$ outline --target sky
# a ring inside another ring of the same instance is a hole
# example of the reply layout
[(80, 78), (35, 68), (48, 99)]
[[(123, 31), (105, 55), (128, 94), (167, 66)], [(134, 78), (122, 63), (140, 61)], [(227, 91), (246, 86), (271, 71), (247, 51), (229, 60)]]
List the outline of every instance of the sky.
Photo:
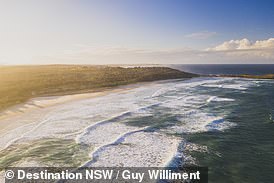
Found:
[(274, 0), (268, 0), (149, 0), (37, 0), (0, 0), (0, 65), (29, 64), (207, 64), (211, 63), (218, 64), (274, 63)]

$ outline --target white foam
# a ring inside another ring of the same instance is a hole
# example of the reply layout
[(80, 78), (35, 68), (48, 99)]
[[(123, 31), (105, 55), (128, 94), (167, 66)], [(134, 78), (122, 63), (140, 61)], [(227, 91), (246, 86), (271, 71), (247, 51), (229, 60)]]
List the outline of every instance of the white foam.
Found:
[[(1, 135), (0, 144), (0, 149), (5, 148), (15, 143), (22, 143), (44, 138), (67, 138), (74, 139), (79, 143), (86, 144), (91, 146), (95, 149), (91, 152), (91, 156), (98, 153), (98, 160), (91, 165), (94, 166), (131, 166), (161, 166), (171, 160), (172, 156), (176, 154), (180, 139), (172, 136), (166, 136), (164, 132), (169, 131), (173, 133), (195, 133), (213, 130), (217, 130), (221, 131), (231, 127), (231, 123), (224, 121), (220, 123), (213, 122), (219, 119), (223, 119), (223, 117), (211, 115), (200, 110), (200, 107), (212, 101), (232, 101), (233, 99), (214, 97), (204, 94), (199, 94), (197, 88), (203, 85), (215, 84), (219, 82), (231, 82), (231, 79), (213, 78), (198, 78), (180, 82), (165, 82), (152, 84), (148, 86), (144, 86), (123, 92), (119, 93), (115, 93), (95, 98), (78, 100), (52, 107), (39, 109), (35, 118), (27, 113), (23, 119), (27, 121), (27, 125), (23, 125)], [(177, 117), (181, 123), (160, 132), (144, 132), (145, 127), (128, 126), (123, 123), (129, 119), (145, 116), (152, 116), (159, 112), (164, 113), (169, 110)], [(14, 120), (22, 120), (23, 118), (18, 118)]]
[(240, 79), (236, 78), (238, 79), (223, 80), (217, 81), (219, 82), (211, 83), (206, 83), (201, 86), (207, 87), (214, 88), (234, 89), (235, 90), (246, 90), (250, 87), (253, 86), (259, 86), (258, 81), (254, 80), (250, 80)]
[(209, 103), (213, 101), (214, 102), (227, 102), (236, 101), (233, 99), (229, 98), (225, 98), (214, 96), (212, 96), (207, 99), (207, 103)]
[(243, 90), (247, 90), (247, 85), (245, 88), (245, 85), (241, 84), (233, 84), (229, 85), (223, 85), (222, 88), (230, 89)]
[(235, 126), (235, 124), (230, 122), (225, 121), (222, 117), (215, 116), (196, 110), (194, 110), (187, 113), (181, 117), (176, 119), (181, 120), (181, 123), (177, 125), (171, 127), (166, 130), (170, 133), (181, 133), (179, 134), (188, 133), (197, 133), (211, 131), (215, 131), (213, 130), (219, 131), (223, 131), (234, 126)]
[(175, 155), (180, 141), (179, 139), (170, 137), (156, 132), (152, 133), (142, 132), (138, 132), (140, 133), (135, 133), (129, 136), (121, 143), (105, 147), (100, 153), (97, 160), (93, 163), (89, 165), (91, 166), (100, 167), (109, 165), (121, 167), (121, 166), (128, 167), (155, 167), (164, 166), (169, 163)]
[(208, 150), (207, 146), (204, 146), (188, 142), (187, 142), (184, 147), (186, 150), (191, 152), (193, 151), (197, 152), (201, 152), (205, 153), (209, 151)]
[(153, 93), (151, 96), (151, 97), (155, 98), (153, 97), (158, 97), (163, 95), (170, 91), (174, 90), (174, 88), (160, 88), (160, 89)]
[(113, 139), (116, 139), (122, 135), (128, 133), (132, 131), (140, 130), (140, 128), (128, 126), (121, 123), (102, 123), (102, 124), (95, 126), (93, 126), (88, 129), (83, 133), (78, 136), (77, 136), (76, 140), (78, 143), (82, 143), (90, 145), (93, 147), (97, 148), (101, 146), (109, 144), (113, 142)]

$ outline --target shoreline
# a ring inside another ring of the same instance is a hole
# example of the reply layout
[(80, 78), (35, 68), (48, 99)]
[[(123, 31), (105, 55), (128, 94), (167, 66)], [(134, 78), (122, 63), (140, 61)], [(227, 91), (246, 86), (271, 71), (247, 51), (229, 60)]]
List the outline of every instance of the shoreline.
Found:
[(1, 125), (1, 121), (10, 117), (19, 115), (24, 113), (29, 112), (34, 109), (44, 108), (63, 104), (79, 100), (91, 98), (104, 96), (113, 93), (122, 92), (136, 88), (141, 86), (145, 86), (157, 83), (172, 81), (183, 80), (188, 80), (193, 78), (179, 78), (177, 79), (168, 79), (153, 81), (136, 82), (136, 83), (121, 85), (113, 87), (97, 88), (99, 89), (89, 90), (84, 90), (72, 93), (70, 93), (47, 95), (44, 96), (31, 98), (25, 102), (6, 108), (8, 109), (0, 110), (0, 127)]
[[(0, 150), (8, 148), (9, 146), (22, 140), (28, 139), (29, 135), (36, 131), (36, 129), (44, 124), (47, 117), (51, 115), (51, 112), (58, 108), (62, 108), (64, 106), (69, 105), (73, 107), (75, 103), (81, 102), (87, 99), (91, 99), (97, 97), (102, 97), (113, 94), (117, 95), (121, 95), (130, 93), (130, 90), (140, 87), (149, 87), (154, 85), (164, 83), (169, 81), (167, 80), (160, 80), (162, 81), (147, 82), (143, 82), (134, 84), (126, 85), (108, 89), (98, 92), (80, 94), (59, 96), (49, 97), (44, 97), (34, 98), (30, 100), (26, 103), (22, 104), (21, 108), (25, 106), (25, 109), (18, 112), (13, 110), (14, 113), (10, 113), (6, 116), (7, 120), (0, 120), (0, 125), (5, 126), (4, 128), (0, 127), (0, 133), (2, 137), (8, 136), (9, 133), (13, 133), (15, 138), (12, 138), (6, 141), (4, 140), (2, 144), (4, 148)], [(140, 138), (149, 139), (157, 137), (163, 139), (158, 142), (163, 142), (166, 136), (156, 133), (151, 134), (147, 136), (149, 134), (143, 133), (138, 134), (133, 134), (133, 136), (127, 139), (126, 143), (133, 143), (141, 147), (145, 146), (149, 147), (154, 144), (154, 141), (149, 140), (143, 145), (141, 140), (135, 142), (135, 138), (139, 139)], [(161, 163), (164, 165), (168, 164), (174, 156), (178, 145), (178, 141), (171, 138), (165, 139), (165, 147), (169, 147), (170, 149), (164, 153), (160, 162), (153, 162), (156, 163)], [(121, 134), (113, 133), (114, 140), (117, 140), (121, 138), (126, 134), (138, 128), (133, 126), (132, 127), (128, 127), (121, 125), (114, 124), (113, 128), (108, 128), (112, 130), (116, 129), (122, 130), (127, 128), (131, 131), (127, 132), (120, 131)], [(113, 141), (102, 141), (103, 144), (99, 146), (100, 142), (99, 140), (98, 145), (99, 147), (107, 145)], [(23, 126), (24, 130), (30, 127), (32, 127), (23, 133), (18, 133)], [(154, 151), (149, 151), (151, 156), (155, 156)], [(128, 146), (119, 146), (120, 150)], [(51, 123), (57, 128), (58, 130), (58, 124)], [(176, 82), (183, 79), (175, 79)], [(106, 154), (102, 154), (103, 157), (108, 155)], [(74, 137), (69, 137), (69, 139), (74, 139)], [(140, 153), (139, 156), (147, 159), (141, 155)], [(112, 139), (112, 136), (107, 137)], [(174, 79), (170, 80), (174, 82)], [(32, 119), (29, 122), (28, 119)], [(93, 126), (97, 124), (91, 124)], [(103, 129), (107, 127), (102, 127)], [(34, 105), (30, 105), (33, 103)], [(58, 111), (56, 114), (58, 115)], [(97, 162), (100, 164), (101, 162)]]
[(229, 75), (221, 74), (219, 75), (211, 75), (211, 77), (226, 77), (237, 78), (252, 79), (268, 80), (273, 80), (274, 78), (274, 74), (258, 75), (242, 74), (234, 75), (236, 74)]
[(1, 136), (7, 132), (31, 123), (19, 122), (25, 120), (15, 120), (19, 118), (24, 118), (25, 115), (38, 113), (42, 110), (50, 110), (50, 108), (59, 106), (60, 105), (64, 105), (69, 103), (88, 99), (105, 96), (114, 93), (121, 93), (126, 92), (135, 88), (142, 86), (146, 86), (161, 82), (167, 81), (169, 80), (159, 80), (161, 81), (145, 82), (139, 82), (134, 84), (122, 85), (116, 87), (112, 87), (104, 88), (93, 91), (82, 93), (63, 95), (38, 97), (32, 98), (26, 102), (16, 105), (5, 110), (0, 112), (0, 132)]
[[(91, 164), (95, 166), (110, 165), (147, 166), (151, 165), (160, 166), (164, 166), (169, 163), (172, 158), (181, 158), (188, 163), (195, 163), (195, 156), (191, 157), (191, 151), (205, 152), (200, 147), (189, 144), (189, 150), (183, 140), (182, 145), (178, 147), (176, 139), (179, 134), (209, 132), (214, 132), (221, 133), (226, 130), (233, 128), (234, 123), (224, 116), (232, 113), (229, 107), (235, 102), (240, 102), (237, 97), (231, 96), (228, 90), (243, 96), (247, 96), (242, 91), (243, 88), (253, 88), (253, 84), (257, 86), (257, 82), (246, 83), (246, 80), (236, 80), (232, 84), (230, 79), (223, 78), (210, 79), (212, 78), (196, 78), (191, 80), (161, 81), (137, 84), (118, 87), (120, 90), (111, 90), (111, 94), (93, 99), (80, 100), (88, 95), (72, 95), (76, 102), (66, 103), (72, 96), (64, 96), (59, 100), (52, 98), (38, 98), (42, 105), (50, 103), (57, 107), (46, 107), (37, 109), (41, 115), (38, 116), (39, 122), (31, 116), (33, 112), (28, 112), (24, 117), (32, 118), (34, 123), (21, 130), (21, 128), (8, 132), (9, 134), (2, 136), (2, 144), (25, 144), (31, 142), (27, 148), (22, 148), (22, 152), (30, 152), (23, 157), (21, 162), (30, 161), (34, 163), (35, 157), (33, 149), (37, 152), (43, 151), (46, 146), (49, 149), (53, 144), (48, 144), (45, 146), (42, 142), (49, 137), (57, 138), (61, 144), (61, 151), (66, 152), (69, 148), (66, 144), (62, 143), (62, 139), (68, 139), (73, 141), (79, 139), (80, 144), (87, 145), (89, 148), (84, 152), (88, 152), (90, 156), (93, 155), (98, 159)], [(221, 109), (227, 109), (228, 113), (211, 113), (211, 110), (207, 111), (200, 110), (200, 106), (206, 106), (206, 109), (213, 109), (218, 106), (225, 106)], [(216, 95), (210, 91), (217, 91), (224, 92), (217, 101), (211, 98)], [(7, 155), (7, 157), (16, 158), (21, 152), (19, 151)], [(180, 154), (181, 148), (185, 149), (186, 154)], [(77, 158), (80, 152), (76, 149), (74, 152)], [(55, 161), (50, 159), (46, 161), (49, 165)], [(44, 162), (38, 156), (37, 163)], [(25, 122), (20, 118), (16, 118), (20, 123)], [(49, 157), (55, 157), (53, 153), (49, 153)], [(154, 118), (158, 114), (163, 114), (165, 115)], [(140, 128), (148, 130), (138, 132)], [(76, 163), (78, 159), (73, 159), (72, 163)], [(135, 87), (139, 87), (129, 91), (127, 90)], [(14, 163), (21, 163), (15, 159)], [(33, 143), (36, 139), (39, 143)], [(175, 119), (173, 123), (168, 122)], [(172, 111), (172, 118), (169, 116)], [(32, 157), (29, 160), (25, 157)], [(212, 106), (207, 104), (212, 102)], [(150, 129), (160, 129), (155, 131)], [(230, 98), (235, 100), (226, 100)], [(218, 86), (222, 83), (222, 87)], [(85, 158), (82, 162), (86, 162)], [(115, 91), (120, 93), (113, 93)]]
[(147, 82), (174, 79), (191, 78), (199, 76), (197, 75), (166, 67), (140, 67), (128, 68), (104, 66), (67, 65), (44, 65), (42, 66), (36, 65), (34, 66), (18, 66), (0, 67), (0, 81), (1, 85), (0, 96), (2, 96), (2, 100), (0, 102), (0, 112), (12, 107), (16, 108), (21, 104), (28, 101), (32, 98), (39, 97), (65, 95), (103, 91), (110, 88), (114, 88), (131, 84), (135, 84), (141, 82)]

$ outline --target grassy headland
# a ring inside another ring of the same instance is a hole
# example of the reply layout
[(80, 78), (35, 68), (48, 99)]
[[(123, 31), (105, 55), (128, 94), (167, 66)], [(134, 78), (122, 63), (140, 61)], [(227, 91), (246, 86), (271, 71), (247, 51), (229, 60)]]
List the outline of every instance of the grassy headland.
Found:
[(218, 77), (238, 77), (243, 78), (258, 79), (274, 79), (274, 74), (258, 75), (241, 74), (240, 74), (238, 75), (221, 75)]
[(197, 76), (197, 75), (180, 71), (165, 67), (147, 67), (125, 68), (117, 67), (97, 66), (75, 65), (47, 65), (43, 66), (4, 66), (0, 67), (0, 111), (5, 109), (11, 106), (25, 102), (29, 99), (35, 97), (60, 95), (82, 93), (96, 91), (106, 88), (140, 82), (161, 80), (170, 79), (189, 78)]

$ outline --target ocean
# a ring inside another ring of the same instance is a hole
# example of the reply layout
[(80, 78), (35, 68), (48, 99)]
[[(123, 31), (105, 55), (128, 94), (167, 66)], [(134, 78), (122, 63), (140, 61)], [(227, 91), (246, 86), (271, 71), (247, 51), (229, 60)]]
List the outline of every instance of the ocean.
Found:
[(189, 72), (198, 74), (202, 74), (206, 75), (211, 74), (217, 75), (218, 74), (231, 74), (229, 75), (238, 74), (247, 74), (256, 75), (273, 74), (274, 72), (274, 64), (200, 64), (194, 65), (196, 64), (183, 65), (177, 64), (179, 65), (167, 65), (170, 67), (187, 72)]
[[(36, 112), (16, 120), (27, 121), (28, 124), (1, 135), (0, 144), (1, 151), (0, 162), (0, 167), (20, 164), (25, 161), (42, 166), (73, 166), (77, 165), (94, 166), (119, 166), (140, 167), (193, 165), (209, 167), (209, 183), (228, 183), (232, 182), (251, 183), (266, 183), (273, 182), (274, 178), (273, 170), (274, 166), (274, 80), (231, 78), (199, 77), (199, 78), (161, 81), (138, 85), (131, 89), (94, 98), (80, 100), (46, 109), (41, 108)], [(23, 163), (24, 167), (30, 165)]]

